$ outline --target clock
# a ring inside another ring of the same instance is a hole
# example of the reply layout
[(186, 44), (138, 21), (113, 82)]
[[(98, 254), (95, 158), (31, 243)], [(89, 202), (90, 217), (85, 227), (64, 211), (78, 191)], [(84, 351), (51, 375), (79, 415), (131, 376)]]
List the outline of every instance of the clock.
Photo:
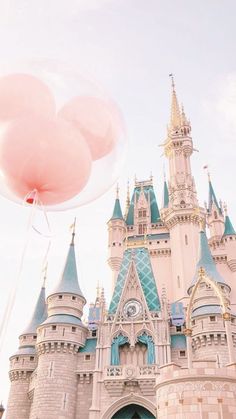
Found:
[(124, 306), (124, 307), (123, 311), (126, 318), (135, 318), (139, 315), (140, 315), (142, 311), (142, 307), (141, 303), (137, 300), (133, 299), (129, 300), (128, 300)]

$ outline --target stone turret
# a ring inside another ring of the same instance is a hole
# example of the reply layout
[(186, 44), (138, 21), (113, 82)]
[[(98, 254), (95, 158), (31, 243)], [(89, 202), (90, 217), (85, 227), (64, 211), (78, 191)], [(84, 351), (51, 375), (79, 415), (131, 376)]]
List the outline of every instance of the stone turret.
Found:
[(126, 227), (121, 208), (119, 197), (119, 191), (117, 187), (117, 194), (114, 207), (112, 216), (108, 223), (108, 231), (109, 235), (108, 242), (109, 252), (108, 263), (113, 273), (113, 290), (115, 285), (118, 273), (120, 268), (124, 250), (124, 243)]
[(10, 370), (9, 374), (11, 382), (11, 387), (10, 391), (6, 417), (8, 419), (24, 419), (29, 418), (31, 402), (30, 398), (29, 389), (30, 380), (37, 365), (37, 357), (35, 348), (37, 336), (37, 328), (40, 323), (44, 321), (47, 315), (47, 311), (45, 301), (45, 286), (43, 285), (40, 292), (32, 317), (27, 327), (19, 337), (19, 349), (14, 355), (10, 357)]
[[(194, 266), (197, 261), (198, 238), (199, 222), (205, 219), (204, 210), (199, 207), (194, 178), (192, 175), (190, 158), (194, 150), (191, 134), (191, 126), (185, 115), (184, 110), (181, 111), (178, 103), (173, 76), (172, 79), (171, 115), (166, 139), (163, 145), (165, 155), (168, 159), (169, 165), (168, 200), (168, 209), (167, 206), (167, 191), (164, 190), (166, 197), (166, 204), (162, 210), (162, 219), (170, 233), (170, 242), (175, 244), (171, 249), (172, 278), (173, 284), (173, 301), (181, 299), (187, 302), (186, 293), (190, 278), (192, 278), (194, 273)], [(194, 263), (187, 263), (190, 259)]]
[(74, 244), (74, 233), (70, 245), (63, 273), (57, 286), (47, 299), (48, 305), (48, 317), (38, 328), (37, 346), (38, 360), (37, 376), (35, 381), (34, 392), (34, 399), (30, 415), (30, 419), (43, 418), (51, 419), (56, 418), (74, 418), (76, 414), (77, 388), (77, 377), (76, 373), (78, 360), (78, 353), (80, 348), (84, 346), (88, 332), (87, 328), (83, 324), (81, 320), (83, 312), (83, 308), (86, 302), (79, 285), (76, 264)]
[(218, 271), (210, 251), (207, 238), (205, 232), (201, 230), (200, 235), (200, 245), (199, 260), (197, 264), (196, 272), (188, 292), (190, 296), (199, 277), (199, 270), (203, 270), (206, 276), (212, 280), (212, 284), (206, 281), (202, 280), (197, 289), (191, 306), (192, 337), (193, 359), (198, 360), (215, 360), (217, 355), (217, 361), (221, 366), (229, 363), (229, 351), (223, 314), (223, 307), (229, 307), (230, 303), (230, 288), (226, 283), (224, 279)]

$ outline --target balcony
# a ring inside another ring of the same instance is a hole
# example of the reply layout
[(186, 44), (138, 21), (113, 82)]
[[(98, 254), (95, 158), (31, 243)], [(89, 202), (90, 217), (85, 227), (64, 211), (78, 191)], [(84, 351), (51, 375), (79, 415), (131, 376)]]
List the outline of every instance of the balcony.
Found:
[(125, 365), (109, 366), (105, 368), (104, 373), (104, 383), (106, 388), (110, 395), (118, 397), (122, 396), (123, 392), (129, 388), (129, 391), (132, 392), (137, 391), (139, 387), (141, 392), (144, 396), (153, 395), (155, 394), (154, 385), (155, 387), (156, 377), (159, 373), (158, 366), (155, 364), (151, 365), (136, 366), (132, 365)]

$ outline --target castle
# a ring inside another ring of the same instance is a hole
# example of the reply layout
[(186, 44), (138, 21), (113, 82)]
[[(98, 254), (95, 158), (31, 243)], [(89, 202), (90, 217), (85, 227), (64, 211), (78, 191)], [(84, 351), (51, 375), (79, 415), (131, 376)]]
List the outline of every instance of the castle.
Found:
[[(232, 419), (236, 417), (236, 234), (226, 210), (218, 200), (209, 177), (209, 198), (206, 207), (199, 206), (190, 159), (193, 152), (190, 123), (183, 110), (179, 106), (173, 79), (171, 113), (166, 140), (162, 145), (169, 164), (169, 180), (164, 180), (163, 203), (159, 211), (152, 180), (136, 181), (131, 200), (128, 192), (125, 212), (122, 212), (118, 193), (116, 199), (112, 216), (108, 223), (109, 245), (109, 262), (113, 277), (113, 294), (108, 308), (102, 291), (98, 293), (95, 303), (90, 306), (87, 325), (81, 321), (86, 300), (79, 285), (75, 258), (74, 233), (62, 275), (55, 290), (45, 299), (45, 287), (42, 287), (32, 318), (27, 328), (20, 334), (18, 351), (10, 357), (10, 376), (11, 384), (6, 419), (163, 419)], [(205, 228), (210, 232), (207, 239)]]

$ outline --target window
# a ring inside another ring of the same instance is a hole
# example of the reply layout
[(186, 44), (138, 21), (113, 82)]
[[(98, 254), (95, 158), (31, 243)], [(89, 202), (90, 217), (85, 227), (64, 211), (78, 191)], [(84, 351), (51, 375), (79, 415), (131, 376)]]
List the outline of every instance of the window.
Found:
[(179, 355), (181, 357), (185, 357), (186, 355), (186, 351), (184, 350), (180, 350)]
[(218, 212), (214, 211), (214, 219), (217, 219), (218, 218), (217, 213)]
[(180, 326), (176, 326), (176, 332), (181, 332), (182, 331), (182, 327)]
[(185, 233), (185, 245), (188, 245), (188, 237)]
[(62, 299), (63, 297), (64, 296), (60, 295), (59, 294), (58, 299)]
[(92, 330), (92, 337), (96, 337), (97, 335), (97, 331), (96, 330)]
[(180, 287), (180, 278), (178, 274), (177, 279), (177, 283), (179, 289)]
[(76, 332), (76, 327), (72, 326), (72, 332)]
[(192, 325), (195, 325), (195, 320), (192, 320)]
[(26, 338), (26, 336), (23, 336), (24, 341)]
[(91, 356), (90, 358), (90, 355), (85, 355), (85, 359), (86, 361), (90, 360)]
[(53, 325), (52, 328), (52, 330), (56, 330), (57, 327), (55, 326), (57, 325)]
[(34, 357), (32, 356), (30, 356), (30, 361), (34, 361)]
[(139, 224), (138, 229), (138, 234), (145, 234), (147, 230), (147, 225), (145, 224)]
[(76, 299), (76, 297), (74, 296), (72, 296), (72, 300), (75, 301)]
[(33, 339), (37, 339), (37, 335), (35, 335), (34, 334)]
[(19, 361), (19, 357), (16, 357), (16, 361)]
[(142, 209), (141, 208), (138, 212), (138, 218), (146, 217), (147, 215), (147, 211)]
[(210, 316), (210, 320), (211, 322), (215, 322), (216, 320), (216, 316)]

